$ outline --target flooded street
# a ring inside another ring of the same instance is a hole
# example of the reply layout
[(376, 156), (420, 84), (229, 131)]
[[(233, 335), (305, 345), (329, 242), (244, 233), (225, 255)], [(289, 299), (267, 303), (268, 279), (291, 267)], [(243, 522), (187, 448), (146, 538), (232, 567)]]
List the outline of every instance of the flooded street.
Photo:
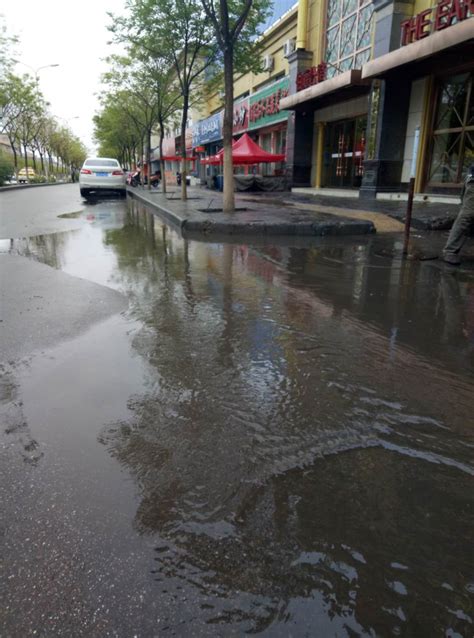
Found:
[(390, 234), (363, 238), (216, 243), (183, 238), (140, 205), (109, 200), (67, 215), (79, 225), (71, 230), (0, 242), (4, 259), (22, 257), (107, 288), (124, 297), (123, 307), (68, 337), (31, 352), (18, 346), (21, 357), (7, 356), (2, 365), (0, 462), (4, 575), (3, 636), (234, 636), (252, 633), (267, 636), (427, 636), (466, 637), (474, 635), (474, 456), (474, 269), (448, 270), (434, 261), (400, 261), (401, 236)]

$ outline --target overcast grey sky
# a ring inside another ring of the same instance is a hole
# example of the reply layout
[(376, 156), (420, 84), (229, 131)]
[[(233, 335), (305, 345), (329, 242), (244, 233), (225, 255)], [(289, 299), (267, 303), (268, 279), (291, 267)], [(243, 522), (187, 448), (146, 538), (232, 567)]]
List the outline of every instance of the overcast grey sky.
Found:
[[(110, 22), (106, 12), (122, 13), (123, 0), (83, 0), (76, 2), (69, 0), (28, 0), (14, 1), (0, 0), (0, 12), (5, 18), (9, 34), (16, 35), (21, 39), (17, 48), (17, 59), (36, 69), (40, 66), (57, 63), (61, 65), (56, 68), (47, 68), (39, 71), (40, 88), (49, 102), (52, 113), (60, 118), (69, 119), (69, 126), (92, 151), (92, 118), (98, 107), (98, 98), (96, 94), (100, 92), (100, 76), (107, 66), (101, 60), (113, 51), (106, 43), (111, 39), (106, 27)], [(20, 63), (14, 71), (24, 73), (30, 70)], [(80, 119), (70, 119), (77, 115)]]

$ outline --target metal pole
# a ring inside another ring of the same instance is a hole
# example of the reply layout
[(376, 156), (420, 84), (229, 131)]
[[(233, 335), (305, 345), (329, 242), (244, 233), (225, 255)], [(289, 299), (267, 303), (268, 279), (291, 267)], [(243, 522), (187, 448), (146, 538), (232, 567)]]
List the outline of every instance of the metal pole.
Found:
[(410, 235), (410, 231), (412, 215), (412, 211), (414, 194), (415, 178), (411, 177), (409, 183), (408, 197), (405, 221), (404, 236), (403, 255), (407, 255), (408, 251), (408, 247)]

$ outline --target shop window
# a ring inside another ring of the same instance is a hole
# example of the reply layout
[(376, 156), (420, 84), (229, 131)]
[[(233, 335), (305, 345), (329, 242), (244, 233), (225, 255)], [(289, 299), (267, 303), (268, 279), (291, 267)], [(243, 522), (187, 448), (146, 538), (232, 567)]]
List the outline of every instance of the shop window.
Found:
[(326, 40), (326, 60), (328, 64), (327, 77), (332, 77), (337, 74), (354, 68), (359, 68), (370, 59), (371, 49), (371, 36), (373, 20), (373, 8), (371, 0), (328, 0)]
[(432, 133), (430, 165), (428, 177), (430, 186), (457, 186), (463, 181), (468, 169), (474, 162), (474, 74), (466, 73), (441, 80), (438, 85), (435, 114)]

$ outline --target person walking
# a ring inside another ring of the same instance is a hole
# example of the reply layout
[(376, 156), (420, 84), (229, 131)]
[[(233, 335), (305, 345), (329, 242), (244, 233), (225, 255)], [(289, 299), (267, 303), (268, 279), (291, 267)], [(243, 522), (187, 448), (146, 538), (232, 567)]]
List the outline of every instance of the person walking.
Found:
[(443, 250), (443, 260), (452, 265), (458, 265), (461, 263), (459, 254), (467, 238), (470, 226), (474, 221), (474, 164), (469, 169), (463, 188), (461, 196), (461, 208), (449, 234), (448, 239)]

